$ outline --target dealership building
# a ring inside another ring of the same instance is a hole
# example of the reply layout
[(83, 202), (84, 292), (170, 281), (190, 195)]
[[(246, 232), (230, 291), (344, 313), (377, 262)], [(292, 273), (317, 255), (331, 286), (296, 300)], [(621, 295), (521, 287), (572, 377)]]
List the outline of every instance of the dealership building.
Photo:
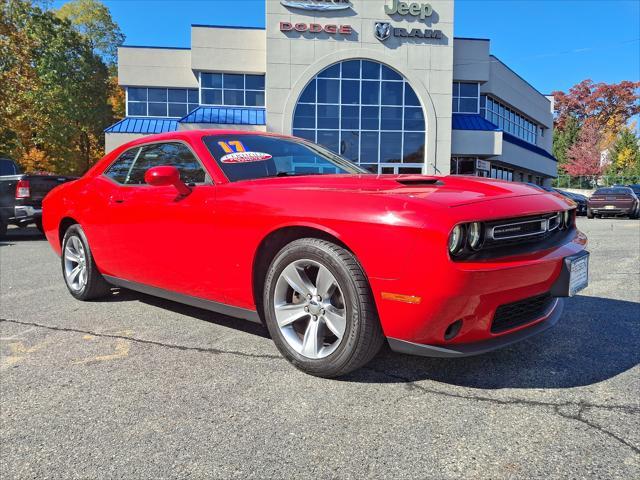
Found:
[(492, 54), (489, 39), (454, 38), (454, 1), (433, 0), (429, 3), (389, 0), (266, 0), (266, 28), (191, 25), (191, 48), (171, 48), (148, 46), (121, 46), (118, 52), (119, 83), (126, 91), (127, 117), (105, 130), (107, 152), (134, 138), (154, 133), (201, 128), (254, 130), (290, 134), (317, 142), (375, 173), (467, 174), (547, 184), (557, 175), (557, 162), (551, 153), (554, 103)]

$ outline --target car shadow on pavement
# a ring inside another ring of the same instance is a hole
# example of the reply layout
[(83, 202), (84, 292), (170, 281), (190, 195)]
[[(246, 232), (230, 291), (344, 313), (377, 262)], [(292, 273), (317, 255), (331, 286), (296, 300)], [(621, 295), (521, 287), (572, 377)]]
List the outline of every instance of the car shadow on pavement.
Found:
[(31, 241), (39, 241), (47, 239), (36, 227), (32, 226), (33, 227), (17, 228), (9, 228), (7, 232), (6, 236), (0, 239), (0, 247), (5, 246), (10, 246), (16, 243), (14, 242)]
[(485, 355), (455, 359), (424, 358), (397, 354), (386, 348), (366, 367), (343, 378), (344, 381), (375, 383), (406, 383), (421, 380), (429, 380), (458, 386), (487, 389), (512, 388), (567, 388), (589, 385), (603, 381), (629, 370), (640, 363), (640, 303), (595, 297), (579, 296), (567, 300), (563, 316), (555, 327), (525, 341)]
[(98, 302), (117, 302), (138, 301), (145, 304), (173, 312), (177, 314), (184, 315), (214, 324), (230, 328), (265, 338), (269, 338), (268, 331), (263, 325), (253, 322), (224, 315), (206, 310), (175, 302), (161, 298), (130, 290), (114, 287), (108, 297), (95, 300)]

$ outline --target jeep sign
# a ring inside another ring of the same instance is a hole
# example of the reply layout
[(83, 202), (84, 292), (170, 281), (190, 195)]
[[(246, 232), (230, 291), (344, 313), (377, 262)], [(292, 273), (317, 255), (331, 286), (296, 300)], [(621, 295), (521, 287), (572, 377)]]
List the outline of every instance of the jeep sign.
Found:
[(432, 15), (433, 10), (430, 4), (410, 3), (404, 2), (397, 0), (392, 0), (392, 6), (385, 5), (385, 13), (390, 16), (396, 14), (404, 16), (407, 15), (418, 17), (423, 20)]

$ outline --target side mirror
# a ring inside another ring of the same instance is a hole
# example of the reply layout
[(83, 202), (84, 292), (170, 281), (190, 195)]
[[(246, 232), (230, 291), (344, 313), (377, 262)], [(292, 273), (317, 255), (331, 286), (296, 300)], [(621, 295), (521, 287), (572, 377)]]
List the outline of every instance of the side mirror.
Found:
[(191, 193), (191, 189), (181, 180), (179, 170), (173, 166), (158, 166), (146, 170), (144, 178), (146, 183), (153, 186), (166, 186), (173, 185), (181, 195), (185, 196)]

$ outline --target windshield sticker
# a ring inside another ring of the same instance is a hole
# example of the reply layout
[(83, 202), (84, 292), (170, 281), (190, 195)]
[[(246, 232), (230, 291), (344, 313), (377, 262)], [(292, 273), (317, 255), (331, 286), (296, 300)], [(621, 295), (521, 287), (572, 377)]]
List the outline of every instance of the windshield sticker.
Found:
[(266, 153), (258, 152), (249, 152), (243, 151), (241, 152), (230, 153), (224, 156), (220, 159), (221, 163), (231, 164), (256, 162), (265, 161), (271, 159), (272, 155)]
[(218, 144), (224, 152), (228, 154), (236, 152), (246, 152), (246, 149), (241, 141), (233, 140), (235, 141), (229, 141), (227, 142), (223, 141), (219, 141)]

